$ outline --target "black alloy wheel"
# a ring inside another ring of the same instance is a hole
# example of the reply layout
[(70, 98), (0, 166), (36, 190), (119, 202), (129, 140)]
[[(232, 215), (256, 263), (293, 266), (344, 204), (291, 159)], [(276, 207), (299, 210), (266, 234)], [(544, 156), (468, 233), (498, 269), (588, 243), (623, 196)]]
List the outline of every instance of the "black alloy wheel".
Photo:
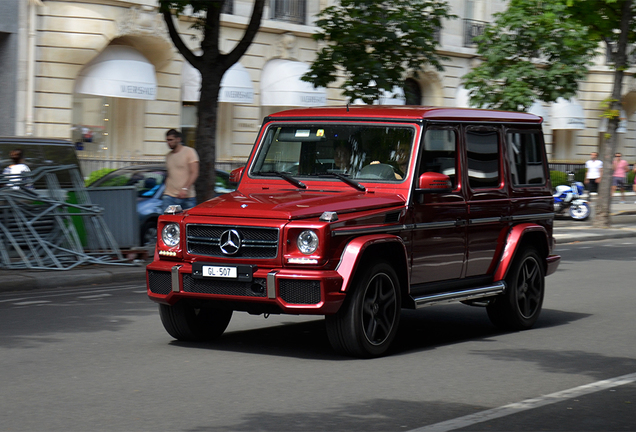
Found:
[(326, 320), (329, 339), (335, 350), (343, 354), (363, 358), (377, 357), (386, 353), (397, 332), (400, 317), (401, 303), (401, 297), (399, 281), (395, 272), (389, 264), (381, 262), (370, 267), (353, 286), (353, 290), (336, 315), (327, 315)]

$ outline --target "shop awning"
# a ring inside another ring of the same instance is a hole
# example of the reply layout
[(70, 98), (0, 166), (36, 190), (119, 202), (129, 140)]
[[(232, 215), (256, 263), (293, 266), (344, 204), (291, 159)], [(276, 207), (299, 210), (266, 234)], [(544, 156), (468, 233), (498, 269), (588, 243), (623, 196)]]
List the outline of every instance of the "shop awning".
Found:
[[(254, 93), (253, 84), (249, 73), (245, 67), (239, 63), (235, 63), (222, 77), (218, 102), (234, 103), (241, 104), (252, 104), (254, 101)], [(201, 76), (199, 71), (186, 61), (183, 66), (182, 75), (182, 101), (187, 102), (198, 102), (200, 98)]]
[(324, 87), (314, 88), (311, 84), (300, 79), (310, 68), (307, 64), (297, 61), (278, 59), (273, 59), (266, 64), (262, 72), (261, 81), (261, 106), (270, 106), (303, 107), (322, 106), (326, 105), (326, 90)]
[(586, 127), (583, 107), (574, 98), (571, 100), (566, 100), (562, 98), (558, 98), (556, 102), (552, 105), (551, 113), (552, 127), (553, 130), (582, 130)]
[(79, 93), (111, 97), (152, 100), (156, 99), (157, 86), (155, 68), (142, 54), (133, 47), (121, 45), (110, 45), (82, 69), (76, 81), (75, 92)]

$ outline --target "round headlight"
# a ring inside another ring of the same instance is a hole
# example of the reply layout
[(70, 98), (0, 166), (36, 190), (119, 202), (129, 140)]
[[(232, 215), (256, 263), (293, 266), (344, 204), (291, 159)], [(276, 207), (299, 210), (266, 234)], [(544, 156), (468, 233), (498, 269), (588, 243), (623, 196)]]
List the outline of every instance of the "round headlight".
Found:
[(164, 226), (162, 230), (162, 239), (165, 245), (170, 246), (168, 247), (173, 247), (178, 245), (180, 241), (180, 228), (178, 224), (174, 223), (169, 223)]
[(318, 247), (319, 241), (317, 234), (313, 231), (309, 230), (305, 230), (300, 233), (297, 239), (297, 245), (299, 250), (304, 254), (308, 255), (314, 253)]

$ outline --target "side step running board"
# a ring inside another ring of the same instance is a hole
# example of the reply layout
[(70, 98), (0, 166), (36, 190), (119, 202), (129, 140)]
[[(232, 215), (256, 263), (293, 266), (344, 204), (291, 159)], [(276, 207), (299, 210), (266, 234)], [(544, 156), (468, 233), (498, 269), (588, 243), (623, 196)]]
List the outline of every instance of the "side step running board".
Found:
[(472, 300), (501, 294), (505, 291), (506, 285), (502, 280), (492, 285), (464, 290), (455, 292), (451, 292), (421, 296), (413, 298), (416, 309), (436, 304)]

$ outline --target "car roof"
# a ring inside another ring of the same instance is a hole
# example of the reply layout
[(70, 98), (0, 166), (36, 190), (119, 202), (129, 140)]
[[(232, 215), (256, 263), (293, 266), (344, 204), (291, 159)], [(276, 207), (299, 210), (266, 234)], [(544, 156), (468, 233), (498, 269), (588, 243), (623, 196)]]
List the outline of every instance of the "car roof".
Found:
[(540, 124), (544, 120), (540, 117), (529, 113), (467, 108), (455, 108), (401, 105), (393, 106), (356, 105), (354, 106), (322, 107), (315, 107), (287, 110), (270, 115), (266, 120), (301, 119), (338, 119), (367, 120), (372, 119), (393, 121), (397, 120), (418, 121), (426, 120), (437, 121), (460, 121), (530, 123)]

